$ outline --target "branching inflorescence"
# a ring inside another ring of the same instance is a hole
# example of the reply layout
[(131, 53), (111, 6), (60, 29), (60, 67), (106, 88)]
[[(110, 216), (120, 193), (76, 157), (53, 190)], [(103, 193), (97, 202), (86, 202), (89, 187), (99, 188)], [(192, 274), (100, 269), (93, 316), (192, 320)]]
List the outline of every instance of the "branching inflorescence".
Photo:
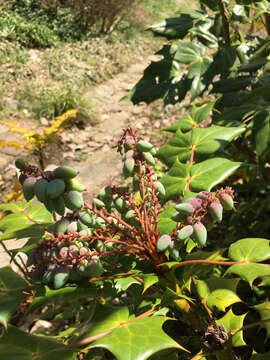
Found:
[[(110, 277), (110, 272), (116, 269), (120, 272), (124, 272), (129, 269), (122, 269), (118, 264), (117, 259), (121, 256), (128, 254), (150, 263), (156, 272), (160, 272), (160, 264), (166, 262), (169, 258), (180, 260), (179, 254), (186, 241), (191, 238), (198, 246), (205, 246), (207, 239), (207, 232), (215, 222), (221, 222), (223, 209), (228, 210), (233, 209), (233, 191), (229, 188), (218, 190), (215, 194), (205, 191), (201, 192), (196, 196), (174, 206), (176, 211), (172, 216), (172, 220), (176, 222), (175, 230), (168, 234), (162, 234), (159, 229), (159, 216), (162, 210), (162, 201), (166, 195), (163, 185), (159, 182), (153, 169), (156, 151), (152, 144), (146, 141), (139, 139), (131, 128), (127, 127), (124, 131), (118, 143), (118, 152), (122, 155), (123, 165), (123, 174), (125, 178), (132, 177), (132, 185), (123, 187), (109, 186), (102, 188), (97, 198), (93, 199), (92, 204), (85, 202), (81, 194), (85, 187), (74, 179), (78, 173), (75, 169), (68, 167), (59, 167), (51, 171), (41, 171), (34, 166), (25, 164), (21, 159), (16, 161), (16, 165), (21, 171), (20, 178), (26, 200), (31, 200), (34, 196), (45, 205), (50, 212), (62, 216), (55, 223), (52, 230), (48, 229), (42, 240), (32, 252), (28, 260), (28, 265), (33, 267), (33, 275), (44, 283), (54, 283), (55, 288), (61, 287), (68, 281), (78, 282), (84, 278), (98, 278), (104, 274)], [(72, 211), (66, 214), (66, 208)]]

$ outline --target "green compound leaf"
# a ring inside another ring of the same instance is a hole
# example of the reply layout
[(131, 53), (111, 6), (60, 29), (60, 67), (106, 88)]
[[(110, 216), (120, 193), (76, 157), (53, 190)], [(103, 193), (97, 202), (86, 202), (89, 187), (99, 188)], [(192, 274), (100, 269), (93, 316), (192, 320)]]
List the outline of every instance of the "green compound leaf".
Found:
[(172, 199), (183, 194), (184, 190), (187, 190), (187, 185), (189, 180), (190, 191), (197, 192), (204, 190), (210, 191), (213, 187), (227, 178), (243, 164), (239, 162), (233, 162), (224, 158), (213, 158), (194, 165), (188, 164), (183, 164), (177, 159), (167, 175), (163, 176), (161, 180), (166, 190), (166, 200)]
[(27, 294), (26, 294), (21, 290), (28, 286), (27, 282), (21, 278), (18, 274), (14, 272), (10, 266), (7, 266), (0, 269), (0, 323), (6, 327), (9, 320), (16, 309), (17, 309), (21, 302), (27, 298)]
[(221, 150), (226, 145), (235, 137), (246, 131), (244, 127), (226, 127), (213, 125), (207, 128), (193, 128), (191, 133), (183, 133), (179, 128), (172, 138), (163, 146), (158, 150), (158, 155), (163, 162), (168, 166), (172, 166), (178, 156), (179, 161), (186, 162), (190, 157), (192, 148), (195, 154), (195, 155), (206, 156)]
[(234, 261), (259, 262), (264, 261), (270, 259), (270, 251), (269, 240), (261, 238), (246, 238), (237, 241), (230, 246), (228, 256)]
[(267, 301), (263, 303), (255, 306), (253, 307), (259, 312), (261, 319), (266, 321), (260, 325), (265, 328), (267, 334), (267, 338), (269, 338), (270, 336), (270, 302), (268, 301)]
[(60, 350), (63, 346), (62, 344), (55, 341), (47, 337), (43, 336), (38, 336), (30, 335), (15, 327), (10, 326), (4, 334), (0, 339), (0, 360), (32, 360), (36, 359), (41, 360), (74, 360), (76, 357), (78, 351), (74, 352), (71, 350)]
[(212, 309), (216, 308), (222, 311), (226, 311), (226, 307), (227, 307), (237, 302), (241, 302), (241, 300), (236, 293), (237, 286), (240, 279), (239, 278), (229, 279), (211, 278), (207, 280), (197, 280), (197, 289), (198, 293), (201, 298), (206, 300), (207, 306)]
[(179, 349), (186, 350), (178, 344), (163, 331), (162, 326), (167, 319), (165, 316), (156, 316), (154, 317), (143, 318), (126, 323), (116, 329), (109, 334), (98, 340), (91, 345), (90, 348), (101, 347), (107, 349), (115, 356), (117, 360), (144, 360), (149, 359), (149, 357), (165, 349)]
[[(246, 315), (247, 314), (239, 315), (239, 316), (234, 314), (232, 310), (231, 308), (225, 315), (225, 316), (221, 318), (216, 321), (217, 325), (223, 325), (229, 334), (231, 331), (232, 333), (239, 329), (243, 327), (243, 322)], [(232, 346), (237, 347), (246, 345), (243, 338), (243, 332), (242, 330), (237, 332), (232, 336)]]
[(230, 274), (234, 274), (240, 276), (242, 280), (244, 280), (248, 282), (251, 287), (253, 283), (256, 278), (264, 276), (270, 276), (270, 266), (265, 265), (261, 264), (237, 264), (232, 266), (226, 271), (225, 275)]

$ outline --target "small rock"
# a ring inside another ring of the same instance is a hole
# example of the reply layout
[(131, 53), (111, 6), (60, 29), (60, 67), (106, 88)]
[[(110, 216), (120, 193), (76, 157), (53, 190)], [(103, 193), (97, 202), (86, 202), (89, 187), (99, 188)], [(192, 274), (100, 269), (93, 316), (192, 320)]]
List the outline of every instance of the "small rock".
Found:
[(44, 117), (43, 116), (40, 120), (41, 125), (46, 126), (50, 125), (49, 124), (49, 121)]

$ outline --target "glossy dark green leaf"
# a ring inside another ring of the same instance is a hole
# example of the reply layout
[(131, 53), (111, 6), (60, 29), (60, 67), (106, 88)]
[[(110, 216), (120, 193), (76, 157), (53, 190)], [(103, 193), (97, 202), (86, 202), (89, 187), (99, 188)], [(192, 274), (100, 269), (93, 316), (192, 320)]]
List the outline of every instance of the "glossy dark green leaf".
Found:
[(247, 87), (250, 86), (253, 80), (253, 77), (244, 76), (233, 79), (222, 79), (218, 81), (213, 83), (213, 87), (212, 92), (215, 93), (222, 93), (233, 92), (241, 90), (243, 90)]
[(163, 316), (156, 316), (154, 317), (142, 318), (127, 323), (120, 326), (109, 334), (105, 336), (93, 343), (89, 348), (100, 347), (107, 349), (115, 356), (117, 360), (145, 360), (162, 350), (169, 349), (181, 349), (181, 346), (177, 343), (164, 332), (162, 328), (163, 323), (165, 322), (167, 318)]
[(251, 286), (255, 279), (259, 277), (268, 276), (270, 276), (270, 266), (261, 264), (237, 264), (232, 266), (227, 270), (225, 274), (233, 274), (238, 275), (242, 279), (248, 282), (249, 282), (250, 286)]
[[(246, 314), (240, 315), (235, 315), (232, 310), (231, 308), (223, 317), (217, 320), (216, 319), (216, 324), (220, 326), (223, 325), (229, 334), (231, 332), (233, 333), (237, 330), (243, 327), (243, 324)], [(237, 347), (246, 345), (246, 344), (243, 338), (243, 332), (242, 330), (237, 332), (232, 336), (232, 345), (233, 347)]]
[(184, 98), (186, 94), (186, 83), (185, 76), (183, 75), (178, 63), (174, 59), (174, 52), (169, 45), (163, 47), (157, 54), (164, 56), (162, 60), (153, 62), (145, 69), (143, 76), (128, 94), (122, 99), (131, 101), (135, 104), (142, 102), (150, 103), (158, 99), (162, 98), (165, 103), (174, 103), (181, 102)]
[(42, 360), (75, 360), (77, 353), (71, 350), (61, 349), (64, 345), (48, 337), (42, 336), (36, 336), (28, 334), (17, 328), (12, 326), (11, 325), (0, 339), (0, 360), (31, 360), (35, 359)]
[(211, 310), (216, 308), (222, 311), (225, 311), (227, 307), (233, 304), (241, 301), (236, 292), (237, 286), (240, 279), (239, 278), (229, 279), (213, 278), (215, 277), (204, 280), (197, 280), (196, 284), (198, 293), (201, 298), (206, 300), (207, 305)]
[(264, 261), (270, 259), (270, 251), (269, 240), (260, 238), (246, 238), (237, 241), (230, 246), (228, 256), (234, 261), (259, 262)]
[(7, 267), (0, 268), (0, 323), (6, 327), (8, 322), (13, 314), (17, 309), (21, 302), (27, 298), (27, 293), (22, 290), (28, 287), (28, 283), (12, 270), (10, 266), (5, 266)]

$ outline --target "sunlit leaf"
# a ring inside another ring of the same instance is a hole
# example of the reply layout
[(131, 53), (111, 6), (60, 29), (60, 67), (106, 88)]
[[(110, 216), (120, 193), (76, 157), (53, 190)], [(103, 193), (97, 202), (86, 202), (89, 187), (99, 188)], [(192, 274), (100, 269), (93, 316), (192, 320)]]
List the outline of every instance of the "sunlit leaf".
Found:
[[(234, 333), (237, 330), (243, 327), (243, 322), (246, 315), (247, 314), (239, 315), (235, 315), (232, 310), (231, 308), (223, 317), (217, 320), (216, 321), (217, 325), (223, 325), (229, 334), (230, 332)], [(236, 332), (232, 337), (232, 346), (237, 347), (246, 345), (246, 344), (243, 338), (243, 330)]]
[(270, 259), (270, 251), (269, 240), (261, 238), (246, 238), (237, 241), (230, 246), (228, 255), (232, 260), (236, 261), (259, 262), (264, 261)]
[(206, 280), (197, 280), (196, 282), (198, 293), (201, 298), (206, 300), (207, 306), (212, 309), (216, 308), (222, 311), (225, 311), (227, 307), (237, 302), (240, 302), (241, 300), (236, 293), (236, 289), (240, 278), (230, 279), (222, 279), (214, 277)]
[(261, 264), (237, 264), (232, 266), (226, 271), (225, 275), (230, 274), (234, 274), (239, 276), (244, 280), (248, 282), (249, 282), (250, 286), (252, 286), (252, 284), (256, 278), (264, 276), (270, 276), (270, 266), (265, 265)]

